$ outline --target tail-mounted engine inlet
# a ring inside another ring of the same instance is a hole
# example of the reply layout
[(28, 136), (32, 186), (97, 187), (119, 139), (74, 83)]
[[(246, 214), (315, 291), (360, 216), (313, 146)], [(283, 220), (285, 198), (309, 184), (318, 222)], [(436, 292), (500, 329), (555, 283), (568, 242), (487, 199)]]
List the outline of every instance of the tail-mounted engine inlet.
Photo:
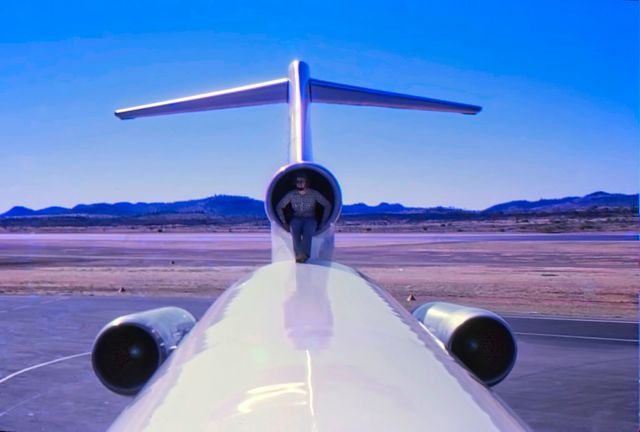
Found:
[[(289, 192), (295, 189), (296, 185), (295, 183), (296, 177), (302, 174), (308, 179), (309, 187), (319, 192), (328, 200), (331, 205), (331, 211), (327, 221), (323, 225), (321, 220), (324, 209), (320, 206), (316, 206), (316, 217), (318, 224), (318, 228), (317, 235), (331, 228), (337, 220), (340, 214), (342, 205), (342, 200), (340, 187), (334, 176), (325, 168), (318, 164), (307, 162), (301, 162), (288, 165), (280, 169), (274, 176), (269, 185), (266, 196), (265, 203), (265, 209), (270, 221), (282, 227), (282, 223), (277, 214), (276, 207), (282, 198)], [(285, 220), (289, 223), (293, 215), (293, 211), (289, 206), (284, 209)]]

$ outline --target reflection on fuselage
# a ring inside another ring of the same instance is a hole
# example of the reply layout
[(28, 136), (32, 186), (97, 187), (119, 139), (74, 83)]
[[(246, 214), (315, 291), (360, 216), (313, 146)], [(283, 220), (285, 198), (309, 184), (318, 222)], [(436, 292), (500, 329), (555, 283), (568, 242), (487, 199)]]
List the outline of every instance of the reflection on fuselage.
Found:
[(292, 266), (289, 276), (292, 282), (287, 285), (292, 289), (284, 303), (284, 325), (296, 349), (303, 350), (323, 349), (328, 347), (333, 333), (333, 317), (327, 289), (327, 273), (322, 273), (322, 277), (318, 280), (318, 272), (312, 272), (310, 266)]

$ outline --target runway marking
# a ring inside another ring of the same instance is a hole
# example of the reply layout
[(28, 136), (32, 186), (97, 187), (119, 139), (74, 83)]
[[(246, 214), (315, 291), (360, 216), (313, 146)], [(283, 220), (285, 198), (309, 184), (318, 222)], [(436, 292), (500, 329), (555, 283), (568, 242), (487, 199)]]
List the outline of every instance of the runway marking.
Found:
[[(635, 354), (634, 356), (603, 360), (597, 361), (593, 361), (580, 364), (573, 364), (565, 366), (561, 366), (554, 368), (555, 372), (562, 370), (576, 370), (576, 368), (583, 368), (592, 366), (605, 364), (609, 364), (613, 362), (626, 361), (630, 360), (635, 359)], [(545, 369), (545, 370), (529, 372), (518, 376), (517, 378), (523, 378), (544, 375), (549, 373), (549, 369)]]
[(89, 355), (91, 354), (90, 350), (89, 352), (85, 352), (77, 354), (67, 356), (59, 358), (53, 360), (28, 367), (8, 375), (0, 380), (0, 384), (1, 384), (15, 377), (30, 371), (47, 366), (53, 364), (68, 360), (79, 357)]
[(534, 336), (562, 338), (573, 339), (596, 340), (609, 341), (626, 342), (630, 342), (637, 343), (639, 339), (633, 339), (611, 338), (591, 336), (563, 335), (557, 334), (540, 333), (520, 332), (515, 332), (516, 335)]
[(30, 304), (19, 306), (13, 308), (2, 310), (0, 310), (0, 313), (4, 313), (11, 312), (24, 309), (35, 307), (60, 301), (70, 300), (69, 299), (68, 297), (57, 297), (53, 299), (45, 301), (35, 304)]
[(43, 393), (37, 393), (37, 394), (21, 401), (13, 405), (2, 412), (0, 412), (0, 418), (14, 409), (31, 401), (43, 395), (41, 394)]
[(572, 317), (568, 317), (538, 316), (516, 315), (502, 315), (502, 319), (503, 318), (507, 320), (512, 319), (539, 320), (560, 321), (585, 322), (607, 323), (616, 324), (627, 324), (638, 325), (638, 321), (620, 320), (596, 319), (588, 318)]

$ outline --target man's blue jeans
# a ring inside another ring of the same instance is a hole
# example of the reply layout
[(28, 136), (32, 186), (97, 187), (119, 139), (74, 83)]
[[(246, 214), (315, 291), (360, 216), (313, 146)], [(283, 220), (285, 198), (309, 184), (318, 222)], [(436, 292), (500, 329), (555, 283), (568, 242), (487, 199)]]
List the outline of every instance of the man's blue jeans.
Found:
[(308, 217), (302, 218), (294, 217), (290, 224), (290, 231), (292, 235), (294, 251), (296, 257), (304, 253), (307, 257), (311, 257), (311, 240), (317, 229), (317, 221), (312, 217)]

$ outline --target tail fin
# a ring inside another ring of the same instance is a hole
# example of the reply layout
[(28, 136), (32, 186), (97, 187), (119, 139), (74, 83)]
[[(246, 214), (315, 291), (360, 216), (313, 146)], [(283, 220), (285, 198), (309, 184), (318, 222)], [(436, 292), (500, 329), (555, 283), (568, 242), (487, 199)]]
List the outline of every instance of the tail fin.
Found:
[(114, 114), (121, 119), (125, 119), (241, 107), (279, 103), (289, 103), (291, 127), (290, 162), (312, 161), (311, 143), (307, 110), (310, 102), (436, 111), (466, 114), (477, 114), (482, 107), (454, 102), (364, 88), (309, 78), (309, 67), (303, 62), (295, 60), (290, 66), (288, 78), (176, 99), (118, 110)]
[(145, 105), (128, 108), (115, 111), (117, 117), (124, 120), (145, 117), (212, 110), (278, 103), (287, 103), (287, 95), (288, 79), (280, 79), (272, 81), (202, 94)]
[(449, 112), (467, 114), (477, 114), (482, 108), (478, 106), (464, 104), (416, 96), (377, 90), (318, 80), (312, 78), (310, 82), (311, 90), (311, 101), (320, 103), (339, 104), (407, 109)]

